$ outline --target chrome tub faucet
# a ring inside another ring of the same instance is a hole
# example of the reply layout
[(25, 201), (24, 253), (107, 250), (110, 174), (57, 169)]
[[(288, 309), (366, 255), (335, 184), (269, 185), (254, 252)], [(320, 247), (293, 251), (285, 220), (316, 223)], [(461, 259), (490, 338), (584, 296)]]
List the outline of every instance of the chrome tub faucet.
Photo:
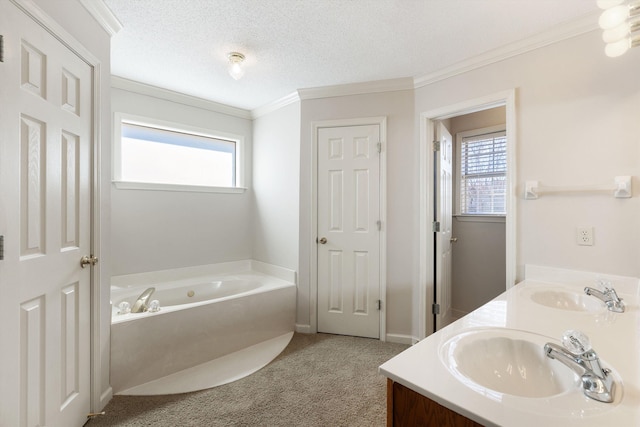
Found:
[(575, 372), (580, 377), (584, 394), (588, 397), (601, 402), (609, 403), (613, 402), (616, 384), (610, 374), (610, 370), (601, 366), (599, 358), (595, 351), (591, 347), (588, 337), (580, 331), (568, 330), (563, 334), (562, 341), (563, 346), (552, 343), (546, 343), (544, 347), (545, 355), (550, 358), (557, 360), (565, 365)]
[(585, 287), (584, 291), (586, 295), (594, 296), (604, 302), (609, 310), (614, 312), (621, 313), (625, 311), (625, 306), (621, 298), (619, 298), (615, 290), (611, 285), (610, 282), (602, 281), (597, 282), (603, 290), (601, 291), (597, 289), (589, 287)]
[(145, 290), (137, 299), (131, 309), (131, 313), (139, 313), (144, 312), (148, 310), (148, 303), (151, 296), (155, 291), (155, 287), (150, 287)]

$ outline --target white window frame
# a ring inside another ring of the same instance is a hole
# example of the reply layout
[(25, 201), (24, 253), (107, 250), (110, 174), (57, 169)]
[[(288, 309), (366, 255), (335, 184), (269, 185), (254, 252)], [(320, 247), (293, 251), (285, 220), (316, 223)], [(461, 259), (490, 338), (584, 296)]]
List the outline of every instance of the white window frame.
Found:
[[(118, 112), (114, 114), (114, 127), (112, 157), (112, 183), (119, 189), (149, 190), (216, 193), (242, 193), (246, 191), (245, 182), (245, 156), (244, 137), (240, 135), (217, 131), (166, 121), (159, 119), (140, 116), (127, 113)], [(121, 168), (122, 122), (170, 131), (186, 133), (204, 137), (228, 140), (236, 143), (235, 187), (221, 187), (140, 182), (123, 181)]]
[[(464, 138), (478, 135), (501, 132), (506, 132), (506, 124), (502, 124), (493, 126), (481, 128), (460, 132), (456, 134), (456, 151), (455, 174), (455, 189), (454, 212), (454, 216), (460, 220), (467, 221), (492, 222), (504, 222), (506, 214), (465, 214), (461, 213), (460, 186), (461, 170), (462, 166), (461, 161), (461, 144)], [(506, 171), (505, 176), (508, 175), (508, 171)], [(506, 201), (506, 193), (505, 198)]]

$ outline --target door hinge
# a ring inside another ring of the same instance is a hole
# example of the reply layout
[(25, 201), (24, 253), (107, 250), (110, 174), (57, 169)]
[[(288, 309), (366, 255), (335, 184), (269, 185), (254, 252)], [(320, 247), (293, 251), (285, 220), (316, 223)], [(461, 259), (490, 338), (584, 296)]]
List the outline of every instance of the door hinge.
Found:
[(432, 306), (432, 314), (436, 315), (440, 314), (440, 305), (436, 303), (433, 303)]
[(377, 144), (377, 152), (380, 153), (381, 153), (382, 149), (382, 144), (383, 143), (379, 142)]
[(381, 220), (377, 220), (379, 221), (376, 221), (376, 223), (378, 231), (382, 230), (381, 229), (381, 225), (382, 226)]
[(379, 298), (376, 303), (377, 305), (377, 309), (379, 312), (382, 308), (382, 302)]
[(441, 146), (441, 142), (438, 140), (434, 140), (433, 143), (433, 151), (436, 152), (440, 151)]
[(4, 48), (3, 39), (3, 35), (0, 35), (0, 62), (4, 62)]
[(0, 235), (0, 261), (3, 260), (4, 260), (4, 236), (2, 235)]
[(432, 225), (433, 231), (434, 232), (440, 232), (440, 222), (438, 221), (434, 221)]

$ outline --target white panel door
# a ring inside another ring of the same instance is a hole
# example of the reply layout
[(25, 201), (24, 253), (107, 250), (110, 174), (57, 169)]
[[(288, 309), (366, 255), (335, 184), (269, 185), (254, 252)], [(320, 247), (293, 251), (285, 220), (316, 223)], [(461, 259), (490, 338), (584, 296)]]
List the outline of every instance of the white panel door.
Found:
[(435, 320), (436, 330), (441, 329), (452, 321), (452, 311), (451, 307), (452, 293), (452, 285), (451, 281), (452, 273), (452, 173), (453, 166), (452, 161), (452, 136), (445, 126), (440, 122), (436, 122), (436, 141), (440, 141), (440, 150), (434, 154), (435, 166), (435, 218), (439, 225), (440, 231), (435, 232), (435, 301), (439, 309)]
[(90, 406), (90, 268), (81, 269), (80, 258), (90, 252), (92, 109), (92, 69), (49, 33), (10, 2), (3, 0), (0, 4), (0, 29), (4, 38), (4, 62), (0, 62), (0, 233), (4, 238), (4, 260), (0, 261), (0, 379), (0, 425), (5, 426), (82, 426)]
[(380, 337), (380, 313), (378, 306), (380, 287), (380, 232), (378, 226), (380, 215), (380, 160), (377, 146), (380, 139), (380, 125), (320, 128), (318, 132), (318, 284), (318, 331), (339, 334), (376, 338)]

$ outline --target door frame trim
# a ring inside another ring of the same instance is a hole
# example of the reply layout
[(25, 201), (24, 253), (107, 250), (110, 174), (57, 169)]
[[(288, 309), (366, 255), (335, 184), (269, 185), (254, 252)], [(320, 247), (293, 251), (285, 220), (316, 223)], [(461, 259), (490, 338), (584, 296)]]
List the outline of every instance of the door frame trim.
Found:
[(431, 313), (431, 304), (434, 287), (434, 239), (431, 225), (434, 220), (433, 206), (434, 196), (432, 189), (434, 184), (433, 169), (434, 152), (431, 148), (431, 135), (434, 135), (434, 121), (471, 113), (505, 105), (506, 113), (507, 150), (507, 182), (505, 231), (506, 235), (506, 290), (515, 285), (517, 264), (516, 227), (516, 159), (515, 155), (517, 144), (516, 113), (516, 89), (511, 89), (421, 113), (419, 120), (419, 241), (418, 286), (418, 318), (417, 339), (423, 339), (434, 331), (434, 319)]
[(380, 274), (380, 282), (379, 297), (381, 301), (380, 320), (380, 341), (386, 341), (386, 266), (387, 262), (386, 249), (386, 210), (387, 206), (386, 193), (387, 174), (386, 170), (387, 126), (387, 120), (386, 116), (317, 121), (311, 122), (312, 134), (311, 161), (311, 217), (310, 226), (312, 231), (309, 243), (310, 252), (309, 265), (309, 282), (310, 286), (309, 297), (310, 333), (317, 333), (318, 324), (317, 295), (318, 290), (317, 269), (318, 250), (315, 240), (318, 224), (317, 210), (318, 206), (318, 194), (317, 190), (318, 178), (318, 131), (322, 128), (379, 125), (382, 147), (379, 158), (380, 162), (380, 180), (379, 184), (380, 196), (380, 220), (382, 224), (379, 241), (380, 249), (380, 258), (379, 262)]
[[(100, 250), (101, 246), (101, 169), (100, 165), (102, 141), (101, 136), (101, 119), (102, 110), (101, 106), (102, 92), (101, 88), (102, 72), (102, 65), (99, 59), (94, 55), (79, 41), (31, 0), (9, 0), (16, 6), (91, 67), (92, 81), (92, 129), (90, 185), (91, 196), (90, 231), (90, 245), (91, 253), (101, 259), (102, 255)], [(103, 270), (99, 262), (91, 269), (90, 290), (90, 388), (89, 392), (90, 410), (96, 412), (105, 406), (112, 396), (112, 390), (109, 384), (103, 384), (101, 372), (101, 368), (105, 363), (101, 348), (102, 343), (106, 338), (101, 336), (101, 322), (102, 318), (101, 309), (101, 275)]]

